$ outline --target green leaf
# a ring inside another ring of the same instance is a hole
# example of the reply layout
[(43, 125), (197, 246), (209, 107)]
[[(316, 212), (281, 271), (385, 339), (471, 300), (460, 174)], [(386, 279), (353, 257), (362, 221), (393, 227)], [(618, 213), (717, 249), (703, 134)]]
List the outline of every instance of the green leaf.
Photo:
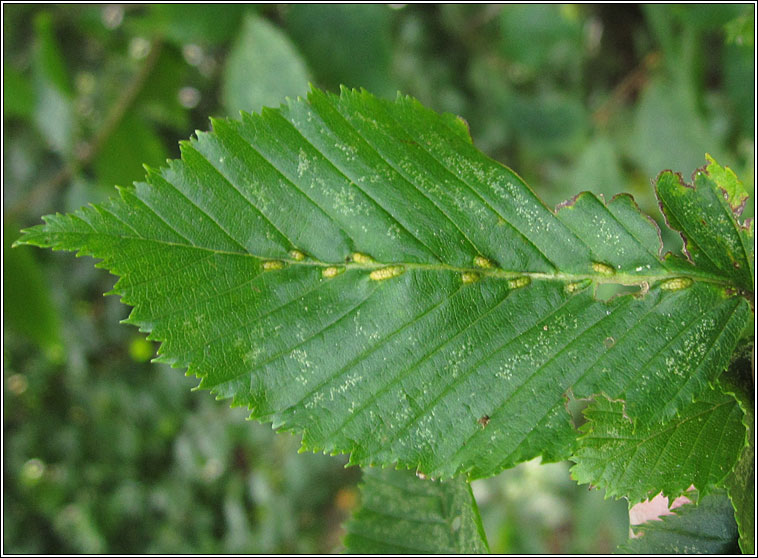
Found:
[(601, 193), (608, 199), (619, 193), (619, 189), (623, 187), (624, 181), (620, 162), (616, 147), (610, 138), (605, 135), (598, 135), (589, 142), (576, 159), (570, 174), (571, 184), (580, 184), (594, 193)]
[(754, 371), (752, 342), (737, 351), (729, 370), (719, 381), (724, 390), (734, 395), (743, 409), (743, 424), (746, 431), (746, 442), (732, 473), (726, 479), (724, 484), (735, 511), (735, 518), (738, 526), (740, 547), (744, 554), (755, 554), (755, 427), (753, 375)]
[(54, 361), (60, 361), (65, 352), (65, 347), (61, 341), (61, 327), (59, 314), (50, 297), (50, 292), (41, 268), (33, 254), (26, 248), (11, 251), (11, 244), (18, 235), (16, 227), (6, 222), (3, 228), (3, 277), (5, 293), (4, 300), (4, 325), (26, 336), (46, 351), (48, 358)]
[[(703, 170), (696, 171), (692, 185), (685, 184), (680, 175), (665, 170), (658, 178), (656, 187), (662, 210), (670, 227), (681, 234), (684, 241), (684, 253), (701, 270), (710, 272), (717, 276), (730, 277), (733, 284), (749, 294), (753, 291), (754, 275), (753, 228), (741, 225), (736, 218), (734, 209), (744, 205), (746, 194), (732, 172), (724, 169), (709, 158), (711, 164)], [(673, 266), (677, 260), (670, 260)]]
[(346, 525), (347, 534), (344, 543), (348, 552), (356, 554), (487, 554), (489, 550), (477, 506), (469, 484), (463, 477), (442, 482), (418, 478), (413, 472), (365, 468), (361, 488), (361, 506)]
[(576, 56), (571, 54), (582, 48), (582, 22), (576, 11), (567, 6), (551, 5), (538, 5), (532, 6), (514, 5), (500, 11), (499, 18), (501, 32), (502, 50), (508, 60), (517, 63), (521, 71), (537, 74), (547, 66), (555, 66), (561, 69), (576, 61)]
[[(188, 82), (188, 67), (177, 49), (154, 42), (151, 49), (160, 49), (151, 70), (133, 103), (131, 112), (137, 117), (144, 118), (164, 126), (182, 129), (188, 128), (188, 109), (183, 106), (180, 101), (180, 90)], [(128, 183), (122, 179), (114, 182), (118, 185)]]
[(392, 73), (392, 44), (393, 11), (386, 4), (304, 4), (289, 5), (285, 22), (289, 36), (296, 43), (322, 87), (337, 89), (340, 85), (365, 87), (378, 95), (393, 97), (398, 88), (387, 79)]
[(151, 126), (133, 112), (129, 112), (124, 117), (114, 131), (105, 141), (94, 162), (94, 167), (98, 181), (101, 185), (130, 184), (144, 174), (143, 164), (159, 164), (166, 159), (166, 151), (159, 138)]
[(755, 554), (755, 445), (753, 433), (754, 423), (751, 423), (749, 433), (749, 442), (742, 453), (733, 473), (725, 482), (732, 504), (735, 510), (735, 516), (739, 529), (740, 538), (739, 543), (740, 547), (745, 554)]
[(636, 532), (642, 536), (631, 540), (617, 549), (617, 553), (634, 554), (733, 554), (738, 552), (737, 541), (737, 530), (729, 500), (722, 491), (700, 498), (698, 505), (686, 504), (673, 510), (674, 515), (663, 516), (660, 520), (650, 521), (640, 526)]
[(48, 142), (51, 148), (63, 154), (70, 154), (72, 150), (75, 118), (70, 81), (64, 61), (54, 33), (52, 14), (45, 12), (36, 14), (34, 22), (35, 40), (32, 64), (33, 82), (35, 93), (35, 123)]
[[(213, 120), (213, 130), (183, 144), (181, 158), (106, 204), (45, 218), (46, 224), (27, 230), (22, 242), (94, 255), (120, 279), (112, 291), (134, 308), (128, 320), (161, 342), (159, 360), (187, 368), (202, 379), (199, 386), (250, 408), (253, 416), (284, 430), (302, 432), (304, 449), (351, 453), (351, 464), (396, 464), (440, 478), (468, 471), (473, 478), (488, 476), (538, 455), (551, 462), (569, 457), (576, 435), (564, 406), (570, 390), (579, 399), (598, 393), (625, 400), (627, 413), (648, 423), (670, 419), (720, 375), (752, 313), (746, 299), (726, 293), (732, 277), (680, 261), (659, 259), (658, 231), (628, 196), (617, 196), (607, 205), (591, 194), (581, 194), (554, 213), (543, 204), (515, 173), (476, 151), (461, 120), (432, 112), (409, 97), (384, 102), (365, 92), (343, 90), (340, 97), (313, 90), (310, 96), (241, 120)], [(593, 297), (593, 286), (608, 283), (640, 286), (641, 293), (602, 301)]]
[(240, 111), (257, 111), (263, 107), (277, 105), (282, 97), (306, 94), (308, 87), (308, 75), (304, 62), (294, 46), (280, 30), (265, 20), (252, 14), (248, 14), (226, 62), (223, 87), (223, 102), (227, 112), (234, 116)]
[(754, 42), (755, 17), (754, 10), (748, 8), (742, 15), (738, 16), (723, 25), (727, 43), (735, 43), (740, 46), (752, 49)]
[[(687, 171), (701, 164), (703, 155), (708, 150), (714, 151), (714, 145), (721, 144), (708, 127), (707, 123), (698, 110), (694, 85), (682, 78), (678, 80), (672, 75), (667, 78), (655, 78), (645, 87), (635, 108), (633, 129), (629, 138), (627, 150), (629, 156), (643, 173), (651, 177), (663, 169), (671, 169), (677, 171)], [(677, 61), (681, 66), (682, 57), (670, 53), (669, 58)], [(660, 7), (651, 18), (656, 20), (657, 14), (665, 7)]]
[(239, 27), (245, 12), (257, 7), (243, 4), (151, 4), (143, 17), (133, 21), (126, 19), (134, 35), (149, 34), (164, 37), (180, 46), (190, 43), (205, 45), (213, 45), (225, 42), (231, 38)]
[(33, 115), (34, 105), (34, 94), (31, 84), (25, 75), (9, 64), (3, 64), (3, 97), (4, 99), (3, 110), (5, 118), (16, 117), (27, 118)]
[(730, 473), (745, 444), (745, 429), (742, 424), (743, 412), (734, 397), (714, 389), (708, 389), (699, 400), (682, 409), (677, 417), (664, 424), (642, 425), (625, 416), (623, 402), (599, 397), (583, 412), (589, 421), (580, 429), (585, 433), (579, 440), (579, 447), (572, 459), (576, 462), (571, 471), (573, 477), (580, 483), (589, 483), (606, 489), (608, 496), (625, 497), (633, 504), (651, 497), (660, 492), (672, 499), (682, 494), (693, 484), (703, 497)]
[(731, 169), (727, 167), (721, 167), (710, 155), (706, 154), (706, 158), (708, 162), (707, 171), (717, 188), (721, 189), (733, 212), (739, 216), (749, 195), (747, 191), (742, 183)]

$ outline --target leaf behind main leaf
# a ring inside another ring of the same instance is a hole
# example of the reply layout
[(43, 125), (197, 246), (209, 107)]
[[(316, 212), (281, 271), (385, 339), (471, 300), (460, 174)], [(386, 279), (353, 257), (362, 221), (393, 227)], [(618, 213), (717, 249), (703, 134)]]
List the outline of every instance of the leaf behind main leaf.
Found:
[(683, 408), (678, 416), (664, 424), (639, 425), (624, 415), (624, 402), (598, 398), (583, 412), (589, 421), (581, 428), (584, 434), (579, 440), (579, 447), (572, 459), (576, 463), (570, 472), (578, 482), (606, 488), (608, 496), (625, 497), (633, 504), (652, 497), (659, 492), (672, 500), (693, 485), (701, 496), (706, 495), (731, 472), (745, 444), (745, 429), (742, 424), (743, 413), (735, 398), (716, 389), (709, 389), (702, 394), (697, 402)]
[(362, 554), (477, 554), (488, 553), (489, 549), (477, 507), (469, 484), (462, 478), (442, 482), (418, 478), (411, 472), (369, 469), (364, 469), (361, 490), (361, 505), (346, 526), (347, 533), (344, 543), (348, 552)]
[(629, 554), (738, 554), (737, 537), (737, 527), (734, 520), (732, 507), (726, 495), (722, 491), (700, 498), (698, 505), (686, 504), (674, 510), (674, 514), (664, 516), (659, 520), (650, 521), (638, 527), (637, 531), (640, 537), (632, 539), (617, 549), (618, 553)]
[[(726, 365), (751, 312), (745, 300), (725, 294), (731, 277), (658, 260), (657, 231), (626, 195), (607, 203), (584, 193), (553, 214), (513, 172), (476, 151), (455, 118), (441, 117), (408, 97), (384, 102), (366, 93), (344, 90), (339, 97), (314, 91), (307, 98), (238, 121), (213, 120), (214, 130), (182, 145), (182, 158), (105, 204), (46, 218), (46, 224), (26, 231), (23, 242), (95, 255), (120, 278), (113, 291), (134, 308), (128, 320), (161, 341), (160, 358), (202, 378), (200, 385), (251, 409), (254, 417), (303, 434), (304, 449), (351, 453), (352, 464), (396, 464), (440, 477), (468, 471), (472, 477), (485, 477), (537, 455), (552, 461), (569, 456), (576, 436), (563, 405), (570, 389), (577, 398), (599, 393), (626, 400), (628, 413), (647, 423), (666, 420), (708, 387)], [(596, 301), (591, 286), (607, 282), (641, 286), (644, 296)]]
[(723, 484), (733, 505), (739, 533), (739, 544), (744, 554), (755, 554), (755, 433), (754, 388), (751, 373), (754, 374), (753, 353), (752, 344), (748, 343), (737, 350), (729, 369), (718, 382), (724, 391), (733, 395), (743, 409), (743, 424), (746, 431), (746, 443), (732, 472), (725, 480)]

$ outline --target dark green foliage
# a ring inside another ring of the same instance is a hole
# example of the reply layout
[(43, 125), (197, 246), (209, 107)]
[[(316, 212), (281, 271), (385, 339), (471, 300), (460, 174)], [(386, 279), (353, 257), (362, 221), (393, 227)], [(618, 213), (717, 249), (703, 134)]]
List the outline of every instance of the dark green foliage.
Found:
[[(562, 407), (567, 391), (584, 398), (600, 393), (625, 399), (628, 414), (646, 424), (675, 417), (725, 369), (750, 313), (748, 302), (733, 292), (743, 276), (733, 265), (711, 268), (674, 259), (658, 260), (660, 245), (655, 230), (629, 197), (618, 196), (607, 205), (587, 192), (551, 213), (513, 172), (476, 152), (455, 118), (434, 114), (409, 97), (383, 102), (368, 93), (344, 90), (339, 97), (314, 90), (304, 99), (236, 121), (213, 120), (214, 130), (183, 144), (182, 158), (106, 203), (70, 214), (45, 216), (46, 224), (26, 230), (20, 242), (92, 255), (121, 278), (112, 291), (135, 308), (127, 320), (160, 341), (159, 360), (184, 368), (201, 379), (200, 385), (288, 431), (303, 432), (303, 448), (350, 454), (353, 465), (401, 465), (439, 478), (467, 472), (471, 478), (487, 477), (540, 454), (547, 462), (569, 457), (576, 436)], [(692, 215), (703, 215), (712, 202), (697, 195), (708, 186), (715, 196), (721, 176), (715, 169), (715, 179), (696, 191), (686, 187), (677, 204), (667, 203), (664, 176), (658, 184), (671, 223), (692, 243), (712, 236), (680, 225)], [(640, 286), (641, 293), (604, 302), (594, 299), (594, 288), (605, 283)], [(734, 458), (719, 481), (735, 462), (743, 440), (740, 432), (730, 448)], [(741, 262), (751, 259), (746, 232)]]
[[(231, 84), (276, 83), (279, 69), (264, 64), (240, 77), (231, 62), (235, 44), (245, 44), (245, 21), (262, 21), (275, 37), (256, 60), (290, 58), (308, 69), (312, 83), (335, 92), (340, 83), (367, 88), (391, 100), (399, 89), (420, 99), (426, 106), (462, 115), (470, 125), (476, 147), (515, 168), (553, 205), (586, 189), (610, 197), (621, 191), (632, 192), (646, 214), (659, 213), (648, 181), (664, 167), (685, 173), (700, 164), (706, 151), (734, 169), (752, 193), (753, 69), (751, 6), (537, 6), (409, 5), (397, 11), (384, 6), (143, 6), (41, 6), (4, 4), (4, 223), (16, 230), (38, 223), (41, 214), (72, 211), (110, 195), (114, 184), (125, 187), (144, 176), (143, 162), (158, 168), (167, 156), (178, 157), (177, 140), (209, 128), (208, 115), (238, 117), (235, 106), (220, 104)], [(241, 415), (188, 390), (195, 383), (159, 364), (143, 364), (157, 349), (132, 328), (116, 325), (126, 314), (115, 298), (101, 299), (114, 282), (87, 262), (27, 249), (24, 255), (4, 254), (5, 551), (13, 552), (328, 552), (338, 547), (338, 525), (352, 505), (357, 470), (342, 471), (339, 460), (293, 454), (298, 442), (242, 423)], [(549, 520), (518, 524), (490, 505), (493, 551), (604, 551), (615, 546), (580, 524), (598, 525), (577, 511), (577, 528), (549, 536)], [(752, 549), (754, 449), (747, 446), (733, 475), (726, 479), (747, 553)], [(667, 250), (679, 255), (682, 241), (659, 220)], [(301, 95), (303, 88), (268, 93), (276, 106), (281, 95)], [(541, 41), (518, 39), (519, 32), (540, 34)], [(565, 456), (565, 444), (556, 442), (552, 456)], [(751, 196), (741, 217), (753, 216)], [(17, 237), (5, 230), (4, 247)], [(577, 496), (566, 495), (567, 502), (586, 502)], [(530, 546), (537, 536), (546, 546)], [(728, 265), (731, 253), (719, 248)]]
[(343, 541), (348, 552), (360, 554), (472, 554), (485, 553), (489, 550), (477, 507), (469, 485), (463, 477), (443, 482), (418, 477), (412, 472), (400, 472), (389, 470), (364, 469), (360, 506), (346, 526), (347, 535)]
[(624, 554), (734, 554), (739, 552), (737, 544), (737, 528), (732, 513), (730, 501), (723, 492), (701, 497), (697, 505), (686, 504), (674, 510), (674, 515), (663, 516), (660, 520), (647, 522), (634, 530), (639, 538), (632, 539), (620, 547), (617, 552)]

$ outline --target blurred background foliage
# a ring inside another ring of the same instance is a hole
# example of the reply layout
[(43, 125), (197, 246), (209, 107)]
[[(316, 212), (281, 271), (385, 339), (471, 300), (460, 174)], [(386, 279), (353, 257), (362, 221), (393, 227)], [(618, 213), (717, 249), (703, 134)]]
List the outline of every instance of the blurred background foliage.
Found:
[[(278, 105), (283, 96), (306, 95), (308, 83), (337, 92), (341, 83), (392, 98), (399, 89), (435, 109), (463, 115), (479, 148), (518, 171), (550, 206), (587, 189), (609, 196), (622, 191), (632, 192), (645, 212), (658, 214), (650, 180), (667, 167), (688, 174), (705, 163), (705, 152), (734, 169), (752, 192), (754, 177), (754, 5), (180, 5), (4, 5), (3, 201), (4, 551), (11, 553), (202, 553), (331, 552), (340, 549), (340, 524), (356, 504), (358, 469), (344, 469), (345, 458), (297, 453), (298, 440), (244, 420), (246, 412), (190, 390), (197, 382), (164, 365), (148, 363), (157, 348), (134, 329), (117, 324), (129, 311), (113, 297), (101, 297), (115, 279), (74, 257), (26, 248), (9, 249), (20, 228), (38, 223), (41, 215), (97, 202), (144, 175), (143, 163), (154, 167), (179, 155), (178, 141), (209, 127), (208, 116), (238, 117), (238, 111)], [(506, 553), (553, 552), (606, 553), (627, 536), (626, 506), (572, 483), (565, 463), (541, 466), (531, 462), (474, 486), (493, 551)], [(682, 246), (664, 229), (664, 240), (673, 251)]]

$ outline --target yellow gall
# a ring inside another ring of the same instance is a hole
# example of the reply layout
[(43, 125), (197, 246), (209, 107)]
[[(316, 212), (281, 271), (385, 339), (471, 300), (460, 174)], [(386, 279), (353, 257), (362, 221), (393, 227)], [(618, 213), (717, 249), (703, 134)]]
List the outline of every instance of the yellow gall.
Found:
[(331, 266), (322, 270), (322, 276), (325, 278), (331, 278), (335, 277), (343, 272), (345, 268), (341, 266)]
[(473, 283), (479, 281), (480, 277), (479, 273), (473, 272), (463, 272), (461, 275), (462, 282), (465, 284)]
[(271, 260), (263, 262), (263, 267), (264, 271), (268, 271), (279, 270), (283, 269), (285, 265), (283, 261), (277, 260)]
[(486, 269), (490, 269), (495, 267), (495, 263), (491, 260), (481, 255), (476, 255), (473, 261), (475, 266), (481, 268)]
[(660, 288), (664, 290), (670, 290), (674, 291), (686, 288), (693, 284), (693, 280), (689, 278), (675, 278), (664, 281), (660, 284)]
[(508, 280), (508, 287), (511, 289), (516, 289), (524, 287), (530, 285), (531, 281), (530, 277), (524, 276), (512, 279)]
[(359, 252), (352, 253), (352, 259), (355, 263), (362, 264), (367, 264), (374, 263), (374, 259), (370, 256)]
[(608, 276), (610, 275), (614, 275), (615, 271), (613, 267), (607, 264), (599, 262), (592, 262), (592, 267), (593, 271), (599, 274)]
[(372, 271), (369, 276), (371, 280), (379, 281), (395, 277), (401, 275), (405, 270), (404, 266), (398, 265), (386, 267)]
[(295, 249), (289, 251), (289, 254), (292, 259), (296, 261), (300, 261), (304, 260), (306, 256), (302, 251)]
[(581, 281), (570, 283), (565, 286), (565, 291), (570, 294), (580, 291), (584, 289), (590, 285), (591, 280), (587, 279)]

